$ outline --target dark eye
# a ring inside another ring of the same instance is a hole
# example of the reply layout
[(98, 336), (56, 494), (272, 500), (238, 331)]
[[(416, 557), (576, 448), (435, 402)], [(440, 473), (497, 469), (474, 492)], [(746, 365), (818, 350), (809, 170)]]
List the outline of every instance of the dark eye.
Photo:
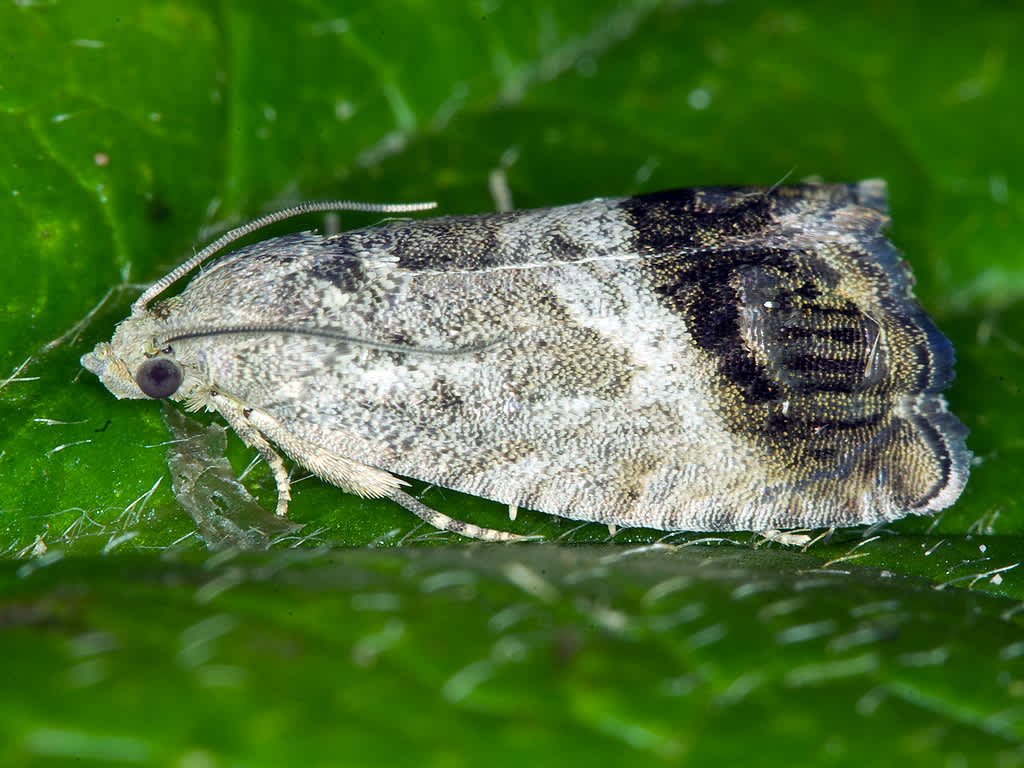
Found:
[(174, 361), (166, 358), (156, 358), (145, 361), (138, 369), (135, 376), (135, 381), (144, 394), (151, 398), (162, 399), (173, 395), (181, 385), (183, 376), (181, 369)]

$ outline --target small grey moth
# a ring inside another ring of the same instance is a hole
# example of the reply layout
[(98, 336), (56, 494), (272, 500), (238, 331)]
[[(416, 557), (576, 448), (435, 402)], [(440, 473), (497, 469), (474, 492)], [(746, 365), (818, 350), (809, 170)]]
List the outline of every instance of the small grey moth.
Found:
[[(683, 189), (534, 210), (396, 221), (330, 236), (307, 232), (269, 239), (224, 255), (173, 298), (153, 300), (212, 252), (267, 222), (263, 219), (226, 235), (145, 292), (108, 342), (81, 358), (117, 398), (171, 398), (191, 409), (216, 410), (273, 468), (282, 516), (291, 497), (288, 475), (278, 449), (325, 480), (357, 495), (392, 498), (437, 527), (488, 540), (518, 538), (441, 515), (405, 493), (398, 475), (567, 518), (667, 530), (760, 530), (853, 525), (935, 513), (956, 501), (969, 476), (965, 431), (940, 394), (953, 379), (953, 349), (913, 296), (910, 269), (881, 232), (888, 223), (885, 182), (873, 179), (855, 184)], [(349, 206), (311, 203), (298, 212)]]

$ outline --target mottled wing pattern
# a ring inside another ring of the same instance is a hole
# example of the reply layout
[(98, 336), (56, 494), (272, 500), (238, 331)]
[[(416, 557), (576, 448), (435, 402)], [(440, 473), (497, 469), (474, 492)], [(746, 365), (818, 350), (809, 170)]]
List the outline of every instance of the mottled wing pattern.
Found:
[(177, 359), (199, 359), (215, 388), (285, 424), (297, 438), (359, 462), (450, 488), (571, 518), (676, 530), (759, 529), (872, 521), (937, 510), (956, 500), (968, 474), (964, 431), (939, 394), (952, 378), (952, 348), (913, 298), (909, 270), (879, 231), (886, 222), (884, 186), (879, 181), (852, 185), (694, 189), (530, 211), (396, 223), (325, 237), (308, 234), (272, 239), (230, 254), (201, 275), (179, 296), (152, 308), (178, 334), (195, 308), (218, 301), (224, 326), (275, 326), (288, 331), (176, 341)]

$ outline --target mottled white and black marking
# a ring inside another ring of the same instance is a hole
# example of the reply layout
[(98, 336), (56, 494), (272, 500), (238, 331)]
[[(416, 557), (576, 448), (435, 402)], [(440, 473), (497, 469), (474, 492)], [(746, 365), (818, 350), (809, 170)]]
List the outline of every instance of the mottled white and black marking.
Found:
[(913, 297), (910, 270), (881, 232), (887, 223), (885, 184), (876, 180), (847, 185), (685, 189), (536, 210), (394, 222), (331, 236), (306, 233), (274, 238), (230, 253), (193, 279), (180, 296), (136, 307), (111, 339), (81, 359), (118, 398), (169, 397), (195, 409), (217, 410), (275, 469), (283, 515), (290, 494), (286, 471), (271, 443), (325, 480), (357, 494), (392, 497), (435, 525), (489, 539), (497, 534), (439, 515), (402, 492), (397, 475), (568, 518), (668, 530), (766, 530), (868, 523), (939, 511), (957, 500), (969, 476), (965, 431), (940, 394), (952, 380), (952, 347)]

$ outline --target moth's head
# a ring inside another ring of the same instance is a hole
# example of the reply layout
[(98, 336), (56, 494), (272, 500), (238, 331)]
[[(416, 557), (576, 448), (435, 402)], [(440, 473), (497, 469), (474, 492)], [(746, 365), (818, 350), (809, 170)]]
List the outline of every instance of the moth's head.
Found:
[(161, 347), (159, 337), (155, 335), (151, 316), (133, 314), (118, 325), (113, 337), (109, 343), (98, 343), (92, 351), (82, 356), (80, 360), (82, 366), (97, 375), (105, 386), (119, 399), (156, 399), (171, 398), (180, 401), (193, 388), (194, 382), (174, 356), (172, 349), (168, 346)]

